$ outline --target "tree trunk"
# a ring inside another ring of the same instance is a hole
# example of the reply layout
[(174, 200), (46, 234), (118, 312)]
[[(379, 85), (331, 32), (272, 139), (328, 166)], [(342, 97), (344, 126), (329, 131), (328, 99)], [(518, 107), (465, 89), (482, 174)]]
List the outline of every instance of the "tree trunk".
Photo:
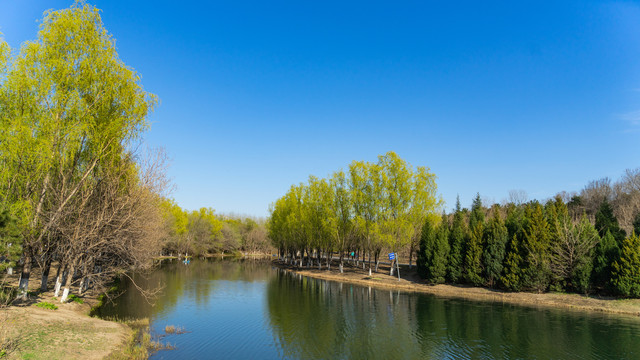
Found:
[(58, 297), (61, 287), (63, 284), (64, 279), (65, 279), (67, 274), (66, 267), (65, 268), (62, 272), (58, 271), (58, 276), (56, 277), (56, 281), (54, 293), (54, 297)]
[(42, 274), (41, 282), (41, 286), (40, 288), (41, 292), (46, 292), (48, 288), (48, 277), (50, 272), (51, 264), (51, 259), (48, 259), (45, 263), (45, 265)]
[(67, 276), (65, 282), (64, 288), (62, 296), (60, 300), (61, 303), (65, 303), (68, 297), (73, 278), (73, 277), (75, 270), (73, 265), (72, 264), (68, 270)]
[(341, 275), (343, 272), (343, 261), (344, 253), (342, 250), (340, 253), (340, 258), (339, 262), (340, 260), (339, 268)]
[(378, 272), (379, 264), (379, 252), (376, 251), (374, 254), (375, 266), (375, 270), (376, 274)]
[(85, 291), (88, 286), (87, 287), (88, 282), (88, 278), (85, 276), (84, 275), (81, 281), (79, 286), (78, 293), (80, 295), (82, 295), (84, 291)]
[(331, 251), (327, 251), (326, 253), (327, 253), (326, 257), (327, 265), (327, 269), (330, 270), (330, 259), (332, 255)]
[(390, 274), (388, 275), (393, 276), (394, 274), (394, 264), (396, 260), (395, 259), (391, 261), (390, 272)]
[(30, 275), (32, 264), (32, 258), (30, 252), (27, 247), (25, 250), (25, 260), (23, 268), (21, 274), (19, 284), (19, 293), (17, 298), (23, 300), (27, 300), (28, 296), (28, 287)]

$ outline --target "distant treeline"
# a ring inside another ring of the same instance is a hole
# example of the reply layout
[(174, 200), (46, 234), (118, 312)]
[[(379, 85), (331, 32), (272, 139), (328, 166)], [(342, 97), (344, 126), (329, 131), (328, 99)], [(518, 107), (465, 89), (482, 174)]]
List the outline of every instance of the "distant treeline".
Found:
[(512, 291), (566, 291), (582, 293), (597, 293), (640, 297), (640, 176), (640, 169), (627, 171), (619, 181), (612, 184), (609, 178), (591, 182), (579, 193), (561, 193), (543, 204), (535, 200), (526, 203), (522, 193), (512, 193), (512, 202), (484, 208), (478, 194), (470, 210), (460, 208), (459, 201), (453, 214), (444, 214), (439, 221), (426, 220), (422, 229), (418, 261), (418, 270), (421, 276), (431, 283), (462, 283), (506, 289)]
[(238, 251), (245, 253), (268, 253), (273, 249), (267, 237), (265, 220), (260, 218), (245, 217), (233, 215), (217, 215), (212, 208), (203, 208), (193, 211), (184, 210), (171, 200), (165, 199), (161, 204), (164, 222), (162, 248), (162, 254), (175, 256), (194, 255), (194, 256), (230, 253)]

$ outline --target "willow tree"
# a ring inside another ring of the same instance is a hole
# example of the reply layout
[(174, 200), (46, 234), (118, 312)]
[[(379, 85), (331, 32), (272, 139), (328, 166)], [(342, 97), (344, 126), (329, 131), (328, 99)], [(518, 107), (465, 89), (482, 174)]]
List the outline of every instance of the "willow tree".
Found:
[(326, 254), (326, 265), (330, 269), (331, 251), (333, 245), (330, 226), (331, 208), (331, 203), (334, 197), (332, 190), (327, 180), (318, 178), (310, 175), (308, 183), (304, 188), (301, 205), (302, 209), (301, 213), (302, 229), (305, 235), (305, 242), (302, 251), (306, 251), (308, 256), (308, 266), (310, 266), (311, 260), (311, 249), (315, 248), (318, 255), (318, 263), (320, 267), (320, 253)]
[[(413, 235), (414, 230), (410, 217), (412, 190), (412, 168), (394, 152), (389, 152), (378, 158), (378, 163), (380, 167), (381, 181), (382, 186), (380, 195), (381, 201), (381, 219), (380, 224), (388, 246), (392, 252), (396, 253), (401, 248), (408, 245)], [(398, 255), (392, 261), (390, 269), (390, 275), (394, 275), (394, 263), (398, 262)]]
[(374, 249), (374, 242), (380, 238), (379, 231), (378, 221), (380, 217), (380, 199), (379, 195), (380, 189), (379, 173), (380, 173), (378, 165), (362, 161), (353, 161), (349, 166), (351, 197), (354, 213), (354, 224), (356, 232), (362, 241), (361, 246), (367, 250), (369, 254), (369, 275), (371, 276), (372, 268), (371, 253), (373, 252), (377, 270), (377, 260), (378, 250)]
[(352, 215), (353, 211), (351, 197), (352, 193), (349, 189), (348, 181), (343, 171), (338, 171), (333, 174), (330, 180), (330, 185), (332, 189), (331, 193), (334, 197), (330, 204), (330, 212), (328, 218), (334, 245), (338, 250), (340, 254), (340, 263), (339, 267), (341, 274), (343, 271), (343, 261), (344, 253), (351, 239), (354, 232), (354, 227)]
[[(142, 89), (139, 76), (119, 59), (114, 41), (103, 26), (98, 9), (81, 1), (64, 10), (46, 12), (37, 39), (23, 45), (18, 55), (11, 62), (1, 89), (0, 113), (2, 128), (0, 135), (1, 170), (0, 177), (1, 190), (22, 220), (24, 266), (20, 283), (21, 293), (25, 295), (33, 259), (45, 259), (48, 249), (55, 249), (55, 243), (44, 244), (49, 239), (56, 239), (50, 233), (82, 187), (100, 181), (92, 175), (97, 167), (121, 156), (129, 144), (136, 139), (148, 125), (147, 115), (156, 102), (155, 97)], [(50, 195), (55, 187), (56, 196)]]
[[(380, 212), (380, 225), (388, 246), (394, 254), (400, 249), (405, 247), (411, 243), (417, 228), (424, 224), (425, 217), (433, 213), (440, 204), (436, 192), (435, 176), (429, 172), (427, 168), (420, 168), (415, 172), (412, 166), (402, 159), (394, 151), (378, 157), (378, 165), (380, 169), (380, 181), (381, 185), (379, 195), (381, 207)], [(391, 264), (390, 275), (394, 273), (394, 263), (400, 263), (397, 255)]]

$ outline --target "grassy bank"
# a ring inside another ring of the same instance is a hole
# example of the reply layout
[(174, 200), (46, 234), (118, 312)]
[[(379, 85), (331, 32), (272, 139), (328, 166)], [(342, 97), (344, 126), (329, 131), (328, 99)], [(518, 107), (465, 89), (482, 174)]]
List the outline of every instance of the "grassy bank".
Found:
[[(157, 350), (164, 347), (157, 341), (153, 341), (150, 334), (148, 319), (129, 321), (109, 321), (90, 316), (91, 310), (101, 305), (104, 296), (92, 291), (80, 297), (71, 294), (69, 302), (63, 304), (49, 291), (42, 293), (38, 291), (40, 274), (35, 274), (35, 281), (30, 282), (29, 301), (10, 302), (16, 295), (17, 278), (5, 277), (3, 287), (0, 292), (0, 304), (11, 304), (0, 306), (0, 359), (146, 359), (151, 351)], [(108, 291), (118, 290), (116, 285)]]
[(45, 293), (33, 297), (31, 302), (0, 308), (0, 346), (5, 347), (5, 359), (103, 359), (120, 348), (124, 348), (133, 333), (131, 328), (125, 324), (89, 317), (88, 313), (91, 307), (91, 301), (82, 303), (74, 302), (62, 304), (50, 295)]
[(600, 312), (607, 313), (640, 316), (640, 299), (624, 299), (561, 293), (547, 293), (509, 292), (493, 289), (461, 285), (454, 285), (444, 284), (434, 285), (428, 284), (419, 278), (414, 268), (401, 267), (401, 277), (400, 281), (396, 276), (389, 276), (389, 266), (381, 265), (378, 273), (374, 272), (370, 278), (368, 270), (363, 270), (361, 266), (345, 266), (343, 275), (339, 273), (337, 264), (332, 264), (331, 270), (327, 270), (324, 264), (322, 270), (315, 268), (305, 268), (299, 269), (274, 260), (274, 265), (281, 267), (302, 275), (325, 280), (338, 281), (383, 289), (395, 290), (424, 293), (442, 297), (462, 299), (476, 301), (490, 301), (532, 307), (557, 308), (578, 311)]

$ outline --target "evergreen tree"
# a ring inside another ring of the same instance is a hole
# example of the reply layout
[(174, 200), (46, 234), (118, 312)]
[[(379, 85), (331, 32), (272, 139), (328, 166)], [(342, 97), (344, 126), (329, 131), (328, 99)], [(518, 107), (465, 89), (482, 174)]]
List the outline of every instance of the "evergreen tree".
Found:
[(482, 243), (484, 224), (484, 213), (482, 207), (482, 203), (478, 192), (472, 204), (471, 211), (469, 218), (469, 227), (470, 233), (467, 239), (464, 266), (464, 278), (466, 282), (471, 283), (477, 286), (482, 285), (484, 281), (482, 277)]
[(519, 291), (521, 287), (521, 275), (522, 257), (520, 254), (520, 245), (516, 234), (513, 234), (507, 248), (507, 254), (505, 258), (503, 275), (500, 279), (502, 284), (507, 290), (514, 291)]
[(567, 268), (566, 260), (561, 255), (565, 254), (566, 244), (567, 234), (571, 233), (573, 226), (569, 216), (568, 209), (561, 198), (558, 196), (553, 200), (546, 202), (544, 211), (546, 220), (549, 225), (549, 242), (551, 250), (552, 280), (550, 288), (556, 291), (563, 291), (569, 276), (565, 271)]
[(431, 283), (444, 283), (446, 274), (449, 251), (448, 234), (449, 236), (448, 219), (444, 213), (441, 222), (437, 227), (433, 226), (429, 220), (426, 220), (424, 225), (421, 239), (421, 243), (418, 261), (418, 271), (420, 276)]
[(544, 215), (542, 207), (539, 203), (535, 202), (528, 206), (525, 214), (526, 220), (524, 243), (524, 249), (526, 249), (525, 266), (525, 285), (539, 292), (545, 291), (549, 285), (551, 272), (550, 270), (549, 247), (549, 227)]
[(558, 195), (554, 200), (548, 201), (545, 205), (545, 216), (549, 225), (549, 240), (551, 244), (556, 243), (561, 238), (562, 228), (564, 223), (569, 220), (569, 213), (567, 205), (564, 202)]
[(421, 278), (426, 279), (430, 276), (429, 269), (433, 261), (432, 256), (433, 258), (434, 249), (436, 245), (436, 229), (428, 218), (427, 218), (423, 226), (417, 260), (417, 272)]
[(571, 231), (571, 237), (565, 243), (565, 254), (574, 256), (563, 256), (568, 260), (569, 277), (568, 282), (571, 289), (577, 292), (585, 293), (589, 290), (591, 274), (593, 269), (594, 249), (600, 240), (597, 232), (595, 228), (587, 218), (584, 214), (580, 222), (574, 225)]
[(521, 239), (524, 235), (524, 212), (522, 206), (517, 206), (514, 204), (509, 204), (507, 208), (507, 213), (505, 221), (505, 227), (507, 228), (508, 234), (509, 239), (512, 239), (514, 235)]
[(621, 295), (629, 297), (640, 297), (640, 236), (634, 234), (623, 241), (620, 255), (620, 259), (614, 262), (612, 268), (612, 284), (616, 292)]
[(464, 215), (461, 209), (460, 204), (459, 197), (457, 198), (456, 209), (453, 218), (453, 220), (449, 234), (449, 240), (450, 250), (448, 264), (448, 270), (447, 272), (449, 281), (453, 283), (459, 283), (462, 279), (462, 273), (464, 262), (464, 245), (467, 234), (467, 229), (464, 220)]
[(469, 220), (469, 227), (472, 231), (478, 223), (484, 223), (484, 214), (481, 199), (478, 192), (472, 204), (470, 217)]
[(448, 240), (449, 234), (449, 225), (447, 216), (443, 213), (442, 219), (437, 229), (436, 238), (436, 245), (432, 259), (432, 263), (430, 271), (430, 281), (434, 283), (444, 283), (446, 277), (448, 260), (450, 249)]
[(593, 262), (593, 270), (591, 283), (596, 289), (605, 290), (612, 290), (611, 285), (611, 279), (612, 265), (620, 257), (620, 249), (617, 242), (609, 230), (596, 246)]
[(599, 233), (600, 237), (604, 237), (607, 231), (611, 233), (618, 243), (620, 245), (621, 245), (626, 236), (626, 232), (620, 227), (617, 219), (613, 213), (613, 209), (607, 200), (604, 200), (600, 206), (598, 211), (595, 216), (595, 226)]
[(640, 235), (640, 212), (638, 212), (635, 217), (633, 223), (633, 228), (636, 235)]
[(477, 286), (482, 285), (484, 281), (482, 277), (482, 247), (481, 243), (483, 234), (483, 223), (478, 222), (472, 230), (468, 239), (465, 257), (464, 276), (465, 281)]
[(484, 245), (483, 260), (486, 277), (490, 286), (494, 286), (494, 281), (499, 279), (502, 271), (505, 254), (505, 249), (508, 239), (508, 233), (506, 228), (499, 213), (499, 209), (496, 207), (493, 212), (493, 216), (489, 221), (484, 231)]

